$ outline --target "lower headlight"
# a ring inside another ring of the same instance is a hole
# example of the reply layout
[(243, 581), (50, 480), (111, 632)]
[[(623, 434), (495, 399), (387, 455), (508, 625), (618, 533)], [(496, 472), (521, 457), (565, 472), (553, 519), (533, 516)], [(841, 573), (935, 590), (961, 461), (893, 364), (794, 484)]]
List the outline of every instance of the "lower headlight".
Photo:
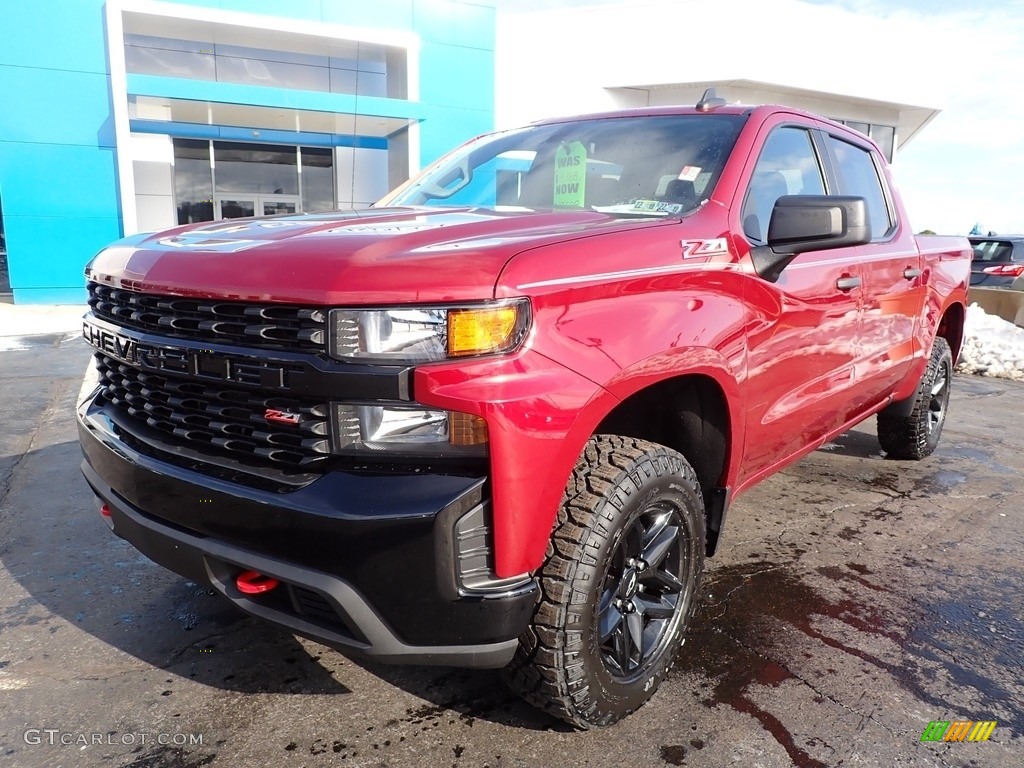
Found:
[(335, 403), (332, 407), (332, 432), (335, 453), (351, 455), (365, 455), (384, 452), (421, 456), (486, 456), (488, 439), (486, 422), (480, 417), (465, 413), (400, 406), (359, 405)]

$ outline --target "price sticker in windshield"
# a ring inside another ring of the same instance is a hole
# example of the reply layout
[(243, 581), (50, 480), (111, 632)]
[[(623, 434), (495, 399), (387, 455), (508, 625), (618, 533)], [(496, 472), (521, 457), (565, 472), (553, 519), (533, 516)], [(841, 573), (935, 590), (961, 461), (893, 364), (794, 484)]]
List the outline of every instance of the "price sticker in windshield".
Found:
[(555, 163), (553, 206), (558, 207), (583, 208), (585, 203), (586, 165), (587, 155), (585, 146), (579, 140), (568, 144), (563, 144), (556, 150)]

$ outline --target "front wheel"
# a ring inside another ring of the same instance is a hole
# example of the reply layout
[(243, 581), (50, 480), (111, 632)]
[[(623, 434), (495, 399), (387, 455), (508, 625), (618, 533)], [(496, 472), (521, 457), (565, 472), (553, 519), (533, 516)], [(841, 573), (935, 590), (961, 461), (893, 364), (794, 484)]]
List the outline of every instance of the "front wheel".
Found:
[(877, 433), (881, 446), (889, 457), (901, 459), (921, 459), (930, 455), (937, 447), (948, 409), (953, 367), (951, 350), (945, 338), (940, 336), (935, 338), (930, 358), (917, 390), (909, 416), (900, 416), (881, 411), (877, 417)]
[(692, 614), (702, 572), (705, 543), (704, 506), (695, 472), (679, 453), (647, 441), (613, 436), (596, 436), (590, 440), (575, 467), (563, 499), (545, 562), (539, 575), (541, 592), (530, 628), (522, 636), (517, 654), (504, 673), (509, 685), (531, 703), (580, 728), (608, 725), (622, 719), (651, 698), (665, 677), (682, 644), (682, 636)]

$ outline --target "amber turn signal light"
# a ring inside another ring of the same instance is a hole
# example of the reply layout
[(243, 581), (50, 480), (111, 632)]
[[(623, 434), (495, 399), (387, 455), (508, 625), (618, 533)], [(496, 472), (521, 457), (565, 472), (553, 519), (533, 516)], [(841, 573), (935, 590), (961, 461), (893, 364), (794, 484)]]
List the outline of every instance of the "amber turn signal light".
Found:
[(448, 312), (448, 354), (453, 357), (505, 351), (513, 346), (518, 341), (517, 336), (520, 329), (519, 316), (520, 305), (505, 305), (507, 306), (455, 309)]

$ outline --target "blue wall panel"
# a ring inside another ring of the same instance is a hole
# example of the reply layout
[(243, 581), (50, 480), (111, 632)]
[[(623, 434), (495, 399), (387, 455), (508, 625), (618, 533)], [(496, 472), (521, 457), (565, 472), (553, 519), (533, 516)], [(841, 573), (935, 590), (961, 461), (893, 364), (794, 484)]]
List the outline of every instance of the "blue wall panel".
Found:
[(417, 33), (426, 41), (478, 48), (493, 52), (495, 45), (495, 9), (490, 6), (458, 0), (415, 0), (413, 21)]
[(39, 217), (29, 216), (5, 216), (5, 227), (9, 243), (30, 243), (31, 258), (26, 258), (16, 250), (11, 252), (21, 257), (10, 259), (9, 266), (16, 304), (28, 300), (45, 303), (62, 303), (70, 295), (77, 296), (76, 303), (85, 301), (85, 296), (83, 271), (86, 263), (101, 248), (120, 237), (121, 224), (117, 217), (97, 218), (62, 216)]
[(48, 0), (48, 2), (3, 2), (2, 7), (2, 43), (0, 47), (0, 65), (10, 64), (25, 67), (40, 67), (58, 70), (103, 73), (107, 71), (105, 36), (105, 17), (102, 0)]
[(18, 108), (0, 109), (0, 136), (3, 141), (115, 147), (115, 140), (109, 93), (109, 77), (103, 74), (11, 66), (0, 66), (0, 93), (8, 104), (16, 103)]
[(421, 101), (426, 104), (476, 109), (489, 109), (493, 111), (494, 59), (493, 52), (472, 48), (427, 42), (423, 44), (421, 79)]
[(116, 190), (116, 167), (114, 150), (110, 148), (66, 145), (24, 143), (3, 145), (3, 153), (0, 157), (0, 177), (3, 181), (3, 209), (6, 221), (8, 216), (85, 217), (118, 217), (119, 211)]
[(120, 236), (121, 226), (114, 156), (114, 138), (106, 49), (105, 19), (102, 0), (53, 0), (47, 3), (17, 3), (3, 9), (4, 43), (0, 48), (0, 92), (4, 97), (4, 109), (0, 111), (0, 183), (10, 275), (16, 301), (55, 302), (84, 300), (82, 267), (100, 245)]

